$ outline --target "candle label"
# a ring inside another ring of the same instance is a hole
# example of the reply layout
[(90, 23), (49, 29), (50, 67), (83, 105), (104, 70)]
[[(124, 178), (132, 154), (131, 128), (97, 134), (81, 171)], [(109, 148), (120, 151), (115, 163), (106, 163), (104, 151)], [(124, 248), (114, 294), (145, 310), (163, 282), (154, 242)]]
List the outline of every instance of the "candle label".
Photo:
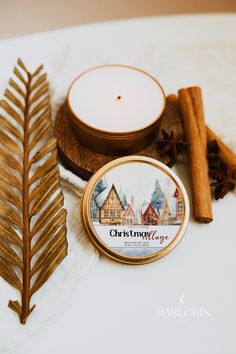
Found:
[(169, 245), (178, 235), (183, 224), (185, 210), (185, 203), (182, 191), (173, 176), (166, 171), (166, 167), (158, 167), (149, 163), (133, 162), (119, 165), (110, 170), (96, 183), (91, 195), (90, 206), (90, 218), (91, 224), (97, 236), (104, 245), (114, 251), (126, 256), (149, 256), (159, 252)]

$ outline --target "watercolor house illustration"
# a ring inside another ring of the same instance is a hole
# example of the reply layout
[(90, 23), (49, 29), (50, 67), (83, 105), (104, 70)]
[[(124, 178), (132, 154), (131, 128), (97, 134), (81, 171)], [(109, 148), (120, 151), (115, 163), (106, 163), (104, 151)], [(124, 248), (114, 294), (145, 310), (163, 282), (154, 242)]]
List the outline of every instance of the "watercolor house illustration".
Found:
[(125, 209), (122, 203), (115, 187), (114, 183), (110, 189), (107, 188), (96, 197), (96, 203), (99, 209), (99, 220), (100, 224), (122, 224), (123, 218), (123, 216)]
[(163, 207), (164, 208), (160, 210), (159, 224), (162, 225), (170, 225), (181, 224), (183, 217), (183, 202), (180, 194), (177, 188), (176, 189), (173, 195), (168, 197), (165, 197)]
[(158, 225), (158, 220), (159, 214), (151, 202), (150, 202), (147, 207), (143, 215), (141, 210), (141, 220), (143, 225)]
[(123, 217), (123, 224), (126, 225), (133, 225), (137, 224), (137, 219), (134, 212), (132, 207), (129, 203), (125, 210)]
[[(173, 210), (171, 210), (172, 202), (171, 204), (172, 199), (168, 198), (169, 199), (165, 198), (164, 200), (163, 211), (162, 209), (161, 214), (159, 222), (162, 225), (170, 225), (174, 223), (174, 220), (175, 216), (173, 214)], [(174, 206), (175, 208), (175, 205)]]
[(174, 197), (176, 200), (176, 219), (177, 223), (181, 223), (183, 219), (183, 203), (182, 198), (178, 189), (176, 188), (174, 195)]
[(101, 180), (97, 185), (92, 198), (90, 206), (91, 216), (93, 221), (103, 225), (180, 225), (183, 219), (183, 203), (181, 195), (177, 187), (172, 195), (165, 195), (162, 191), (158, 181), (156, 179), (154, 191), (151, 195), (149, 201), (138, 200), (135, 205), (133, 194), (129, 200), (128, 199), (120, 186), (119, 193), (113, 183), (112, 186), (108, 186), (106, 181)]

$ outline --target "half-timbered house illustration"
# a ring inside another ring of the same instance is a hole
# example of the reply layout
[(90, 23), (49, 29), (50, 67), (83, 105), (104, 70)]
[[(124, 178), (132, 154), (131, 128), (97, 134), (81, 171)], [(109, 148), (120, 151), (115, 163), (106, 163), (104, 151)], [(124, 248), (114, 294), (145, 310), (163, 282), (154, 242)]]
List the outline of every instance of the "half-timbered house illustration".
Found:
[(107, 188), (101, 193), (96, 197), (96, 201), (99, 208), (99, 222), (102, 224), (122, 224), (123, 216), (125, 210), (115, 187), (114, 183), (110, 189)]

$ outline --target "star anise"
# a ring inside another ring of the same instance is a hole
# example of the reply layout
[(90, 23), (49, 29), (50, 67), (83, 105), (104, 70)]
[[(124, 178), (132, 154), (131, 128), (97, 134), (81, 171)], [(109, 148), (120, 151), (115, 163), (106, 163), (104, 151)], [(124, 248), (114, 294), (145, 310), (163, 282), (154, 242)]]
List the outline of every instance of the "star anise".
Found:
[(212, 140), (207, 146), (207, 157), (209, 165), (209, 168), (212, 168), (219, 167), (222, 161), (222, 160), (219, 154), (220, 150), (219, 146), (216, 140)]
[(185, 134), (185, 131), (182, 132), (176, 135), (175, 136), (174, 131), (171, 131), (170, 134), (163, 129), (161, 131), (164, 139), (160, 139), (156, 141), (157, 146), (161, 156), (166, 155), (170, 158), (169, 162), (166, 164), (170, 167), (171, 167), (173, 166), (177, 159), (179, 154), (184, 153), (185, 149), (188, 144), (187, 144), (184, 138)]
[(209, 174), (216, 182), (211, 183), (211, 187), (215, 187), (214, 193), (215, 195), (215, 199), (217, 200), (224, 197), (228, 192), (234, 190), (235, 186), (235, 182), (234, 180), (236, 177), (236, 171), (234, 171), (222, 160), (221, 160), (220, 164), (221, 165), (210, 168), (209, 173)]

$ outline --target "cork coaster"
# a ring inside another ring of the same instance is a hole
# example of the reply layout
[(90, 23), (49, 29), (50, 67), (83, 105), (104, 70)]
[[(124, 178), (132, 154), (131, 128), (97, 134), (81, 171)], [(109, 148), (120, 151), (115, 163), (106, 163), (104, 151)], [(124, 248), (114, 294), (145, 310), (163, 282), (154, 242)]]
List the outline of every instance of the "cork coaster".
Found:
[[(70, 125), (66, 103), (64, 103), (59, 109), (54, 124), (54, 133), (57, 140), (59, 157), (64, 165), (74, 173), (86, 180), (87, 180), (98, 170), (107, 163), (119, 157), (116, 155), (108, 155), (96, 152), (89, 149), (80, 143), (75, 136)], [(167, 103), (162, 122), (161, 128), (167, 131), (173, 130), (176, 131), (180, 129), (179, 126), (180, 123), (172, 107), (167, 100)], [(152, 142), (147, 148), (131, 155), (139, 155), (153, 158), (166, 163), (168, 162), (168, 157), (160, 155), (157, 150), (155, 141), (161, 133), (159, 128)]]

